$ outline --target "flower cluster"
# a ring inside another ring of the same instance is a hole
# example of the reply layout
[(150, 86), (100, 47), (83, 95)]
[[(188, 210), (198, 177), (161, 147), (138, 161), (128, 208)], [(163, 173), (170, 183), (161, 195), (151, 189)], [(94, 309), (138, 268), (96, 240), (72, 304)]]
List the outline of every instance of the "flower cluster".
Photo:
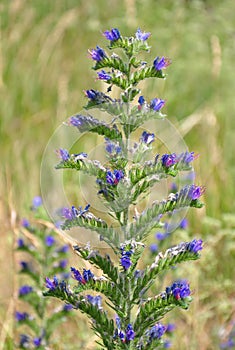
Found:
[[(161, 179), (175, 177), (182, 171), (188, 172), (192, 169), (191, 163), (196, 157), (194, 152), (174, 153), (152, 156), (152, 144), (155, 140), (155, 133), (144, 130), (136, 141), (141, 126), (147, 121), (165, 118), (161, 111), (167, 101), (159, 97), (147, 99), (141, 94), (139, 82), (151, 78), (165, 79), (164, 71), (172, 61), (166, 57), (157, 56), (150, 64), (142, 59), (142, 53), (151, 51), (147, 41), (151, 34), (138, 29), (132, 37), (124, 37), (116, 27), (103, 32), (104, 37), (109, 41), (107, 49), (97, 46), (89, 51), (93, 64), (93, 69), (98, 73), (95, 78), (109, 84), (105, 92), (93, 89), (84, 90), (88, 101), (84, 109), (92, 111), (88, 114), (77, 114), (71, 117), (68, 124), (76, 128), (80, 133), (91, 132), (103, 137), (106, 154), (105, 164), (87, 157), (87, 153), (71, 154), (65, 149), (59, 149), (58, 153), (61, 160), (56, 169), (74, 169), (96, 178), (96, 183), (107, 211), (107, 221), (97, 217), (90, 210), (90, 205), (78, 208), (74, 206), (63, 209), (64, 222), (61, 227), (66, 230), (75, 227), (81, 227), (97, 232), (101, 240), (111, 247), (113, 253), (109, 256), (92, 249), (91, 245), (81, 246), (74, 246), (74, 251), (79, 257), (100, 270), (99, 277), (95, 277), (94, 273), (89, 269), (79, 270), (71, 266), (71, 276), (76, 281), (74, 285), (56, 277), (46, 279), (47, 290), (44, 295), (58, 298), (84, 313), (90, 318), (93, 329), (100, 338), (102, 349), (119, 349), (135, 348), (140, 350), (171, 346), (169, 342), (162, 339), (163, 335), (172, 331), (171, 327), (165, 326), (158, 322), (162, 317), (175, 307), (187, 309), (192, 299), (189, 284), (186, 280), (179, 280), (171, 284), (165, 291), (150, 298), (147, 294), (149, 288), (154, 285), (155, 280), (168, 269), (186, 261), (199, 259), (203, 244), (202, 239), (196, 239), (173, 246), (158, 254), (150, 265), (139, 271), (140, 260), (148, 243), (148, 237), (153, 231), (164, 227), (164, 231), (156, 234), (158, 241), (165, 241), (171, 230), (170, 223), (164, 225), (161, 220), (165, 214), (169, 216), (183, 208), (192, 207), (199, 208), (203, 205), (199, 200), (204, 192), (204, 188), (195, 184), (187, 185), (178, 190), (174, 188), (167, 198), (155, 201), (139, 214), (139, 203)], [(109, 122), (95, 118), (96, 111), (106, 112)], [(116, 312), (116, 326), (106, 309), (106, 304)], [(47, 236), (45, 243), (49, 250), (54, 246), (53, 237)], [(120, 96), (112, 98), (112, 86), (120, 88)], [(178, 225), (183, 229), (188, 225), (185, 219)], [(22, 291), (29, 294), (34, 292), (25, 286)], [(106, 303), (102, 306), (101, 292), (105, 296)], [(156, 244), (150, 248), (157, 253), (158, 248)], [(29, 265), (22, 264), (23, 269), (30, 269)], [(118, 55), (115, 51), (109, 54), (109, 50), (118, 49)], [(86, 294), (89, 288), (92, 294)], [(66, 265), (62, 260), (60, 266)]]
[[(46, 348), (51, 342), (50, 338), (52, 330), (61, 322), (65, 320), (65, 317), (72, 308), (62, 307), (54, 311), (48, 311), (47, 306), (49, 301), (44, 299), (40, 292), (43, 288), (41, 276), (45, 273), (49, 275), (58, 274), (65, 279), (70, 277), (66, 270), (69, 245), (60, 245), (58, 241), (55, 237), (55, 230), (48, 229), (46, 220), (44, 225), (40, 222), (32, 224), (28, 219), (23, 219), (21, 224), (24, 228), (20, 234), (20, 236), (17, 240), (17, 251), (25, 255), (24, 260), (20, 260), (20, 273), (25, 275), (28, 280), (27, 284), (25, 283), (20, 286), (18, 292), (18, 296), (19, 300), (23, 301), (25, 306), (33, 310), (30, 314), (24, 311), (15, 311), (15, 317), (18, 327), (27, 325), (28, 329), (28, 334), (19, 334), (20, 339), (17, 345), (21, 348)], [(31, 208), (36, 217), (42, 215), (45, 219), (45, 213), (42, 204), (42, 198), (38, 196), (33, 199)], [(58, 280), (55, 276), (52, 280), (46, 278), (46, 285), (55, 291), (59, 284)]]

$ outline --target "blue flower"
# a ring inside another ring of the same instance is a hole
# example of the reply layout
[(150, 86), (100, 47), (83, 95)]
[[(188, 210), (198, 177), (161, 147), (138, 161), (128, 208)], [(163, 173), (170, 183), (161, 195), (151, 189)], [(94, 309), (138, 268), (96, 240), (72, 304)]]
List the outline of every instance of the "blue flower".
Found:
[(97, 309), (102, 309), (101, 303), (102, 299), (101, 296), (97, 295), (99, 296), (94, 296), (88, 295), (86, 296), (88, 301), (88, 302), (92, 304), (93, 306), (97, 306), (99, 308)]
[(189, 243), (188, 248), (189, 251), (194, 253), (198, 253), (198, 251), (203, 249), (203, 245), (202, 247), (203, 241), (201, 239), (197, 240), (198, 239), (195, 239), (193, 240)]
[(19, 292), (19, 296), (27, 295), (28, 294), (32, 292), (33, 290), (32, 286), (26, 285), (24, 285), (20, 287)]
[(86, 90), (85, 93), (88, 98), (92, 100), (94, 100), (98, 97), (99, 93), (95, 90), (91, 89), (90, 90)]
[(190, 287), (189, 289), (189, 284), (187, 281), (183, 280), (180, 280), (173, 283), (172, 286), (166, 288), (166, 292), (169, 296), (169, 294), (173, 294), (174, 296), (177, 300), (185, 298), (191, 294)]
[(103, 60), (106, 56), (107, 58), (105, 51), (101, 48), (98, 46), (96, 46), (96, 49), (92, 49), (90, 52), (91, 58), (95, 61), (99, 62)]
[(106, 176), (106, 182), (111, 185), (117, 185), (119, 182), (124, 176), (123, 172), (124, 171), (120, 170), (115, 169), (112, 173), (112, 171), (107, 171)]
[(37, 337), (33, 339), (33, 343), (35, 346), (36, 347), (40, 347), (41, 346), (42, 338), (38, 337)]
[(204, 188), (200, 186), (192, 185), (188, 193), (189, 198), (192, 198), (190, 199), (195, 200), (202, 196), (202, 195), (205, 191), (205, 188)]
[(170, 323), (168, 324), (167, 324), (166, 328), (166, 332), (169, 333), (173, 332), (174, 331), (176, 327), (174, 323)]
[(110, 42), (118, 40), (121, 36), (119, 30), (116, 28), (111, 29), (109, 32), (108, 30), (103, 33), (107, 40), (108, 40), (112, 41)]
[(36, 196), (33, 198), (33, 202), (32, 205), (33, 203), (33, 208), (37, 208), (41, 206), (42, 204), (42, 198), (40, 196)]
[(155, 137), (154, 133), (152, 133), (152, 134), (145, 131), (144, 131), (141, 136), (140, 141), (148, 145), (149, 145), (154, 141)]
[(167, 168), (171, 167), (172, 166), (177, 163), (177, 155), (174, 153), (170, 154), (165, 154), (161, 157), (162, 165)]
[(69, 152), (65, 149), (60, 148), (57, 152), (57, 153), (62, 160), (64, 161), (68, 161), (70, 157), (70, 156)]
[(22, 313), (17, 311), (15, 313), (15, 317), (16, 321), (20, 322), (23, 321), (27, 320), (29, 318), (29, 314), (25, 312)]
[(146, 41), (148, 39), (151, 34), (151, 33), (142, 32), (140, 28), (138, 28), (135, 35), (137, 37), (135, 38), (139, 40)]
[(171, 64), (171, 60), (167, 58), (163, 57), (159, 58), (161, 57), (156, 57), (156, 58), (153, 63), (154, 67), (157, 71), (161, 70), (165, 68)]
[(62, 247), (58, 248), (57, 252), (60, 253), (67, 253), (69, 249), (69, 245), (65, 244), (67, 245), (63, 245)]
[(23, 218), (21, 222), (21, 226), (26, 228), (30, 226), (30, 225), (29, 221), (25, 218)]
[(91, 279), (93, 279), (94, 275), (88, 268), (88, 270), (84, 269), (83, 270), (83, 277), (86, 282), (87, 282)]
[(138, 100), (139, 105), (142, 106), (144, 104), (145, 100), (143, 96), (140, 96)]
[(182, 229), (186, 229), (188, 225), (188, 221), (185, 217), (180, 223), (179, 227)]
[(56, 239), (52, 236), (49, 235), (45, 237), (45, 242), (46, 246), (51, 247), (53, 244), (54, 246), (55, 240)]
[(24, 247), (25, 245), (24, 240), (21, 238), (20, 237), (17, 241), (17, 247), (20, 248)]
[(131, 256), (133, 253), (131, 250), (127, 251), (125, 251), (122, 247), (121, 249), (121, 253), (120, 264), (122, 265), (125, 270), (129, 269), (132, 264), (131, 260)]
[(73, 305), (69, 304), (65, 304), (63, 307), (63, 311), (67, 311), (66, 312), (70, 311), (74, 308)]
[(133, 329), (131, 324), (128, 324), (126, 331), (126, 340), (129, 341), (133, 340), (135, 337), (135, 333)]
[(59, 261), (59, 266), (61, 269), (65, 269), (68, 263), (68, 260), (67, 259), (63, 259)]
[(151, 252), (152, 253), (156, 253), (158, 250), (158, 245), (154, 243), (150, 245), (149, 248)]
[(97, 73), (98, 77), (98, 79), (102, 80), (106, 80), (107, 81), (111, 80), (112, 76), (106, 72), (104, 71), (106, 70), (101, 70), (101, 71)]
[(155, 98), (151, 100), (150, 103), (150, 108), (156, 111), (160, 111), (164, 106), (165, 104), (165, 100), (159, 99), (161, 98)]
[(160, 323), (155, 324), (148, 332), (149, 338), (150, 343), (153, 339), (160, 339), (166, 331), (166, 327)]
[(59, 284), (58, 280), (56, 276), (55, 275), (52, 281), (47, 277), (45, 278), (46, 284), (45, 283), (46, 288), (50, 289), (52, 291), (56, 289), (59, 285)]
[(83, 284), (87, 283), (86, 282), (80, 272), (76, 268), (72, 267), (71, 266), (71, 271), (74, 279), (78, 281)]
[(122, 150), (120, 146), (116, 143), (111, 141), (110, 139), (106, 138), (105, 139), (105, 148), (107, 152), (108, 153), (113, 155), (116, 154), (116, 155), (120, 153), (121, 153)]
[(22, 334), (20, 336), (20, 343), (19, 345), (24, 348), (25, 348), (29, 347), (30, 339), (28, 335)]

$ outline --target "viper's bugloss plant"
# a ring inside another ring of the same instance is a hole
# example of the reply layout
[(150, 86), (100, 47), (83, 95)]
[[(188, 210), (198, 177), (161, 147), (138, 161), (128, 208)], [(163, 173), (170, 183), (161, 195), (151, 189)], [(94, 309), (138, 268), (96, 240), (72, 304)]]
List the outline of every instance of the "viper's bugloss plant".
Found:
[[(139, 263), (147, 243), (147, 237), (163, 226), (165, 216), (178, 210), (189, 207), (202, 208), (200, 199), (205, 189), (195, 184), (185, 186), (161, 200), (157, 200), (140, 213), (140, 201), (150, 192), (154, 185), (164, 179), (177, 176), (180, 171), (191, 171), (195, 156), (193, 152), (158, 154), (153, 155), (153, 144), (156, 138), (155, 134), (143, 129), (138, 141), (133, 143), (132, 140), (146, 121), (164, 119), (163, 109), (166, 101), (157, 95), (149, 99), (141, 95), (139, 83), (148, 78), (165, 79), (165, 70), (171, 63), (170, 58), (158, 56), (149, 64), (141, 58), (142, 52), (149, 53), (150, 47), (147, 42), (150, 35), (138, 29), (134, 37), (123, 37), (117, 28), (103, 32), (109, 42), (107, 50), (99, 46), (89, 51), (94, 64), (93, 69), (98, 72), (98, 78), (108, 85), (106, 92), (91, 89), (84, 91), (88, 101), (85, 107), (90, 113), (76, 114), (69, 119), (68, 125), (77, 128), (79, 132), (91, 132), (103, 136), (107, 159), (104, 165), (100, 161), (90, 159), (87, 153), (71, 154), (65, 149), (57, 150), (61, 160), (56, 169), (74, 169), (96, 178), (98, 198), (105, 204), (110, 218), (108, 222), (94, 214), (89, 203), (83, 208), (73, 206), (64, 210), (64, 222), (61, 227), (64, 231), (76, 227), (81, 227), (97, 232), (102, 240), (110, 246), (113, 252), (112, 256), (102, 254), (90, 246), (75, 245), (74, 250), (80, 258), (101, 270), (98, 276), (90, 270), (81, 271), (72, 266), (71, 271), (75, 282), (72, 287), (66, 280), (55, 277), (46, 279), (47, 290), (43, 295), (57, 297), (90, 317), (93, 329), (100, 339), (99, 343), (102, 349), (158, 349), (170, 347), (163, 337), (168, 327), (160, 322), (166, 314), (175, 308), (187, 309), (192, 299), (189, 282), (185, 279), (174, 281), (153, 297), (148, 297), (147, 292), (161, 273), (183, 262), (199, 259), (203, 244), (201, 239), (194, 239), (189, 242), (182, 242), (156, 255), (152, 264), (140, 270)], [(97, 119), (95, 113), (100, 110), (110, 115), (110, 123)], [(120, 98), (112, 98), (113, 85), (120, 89)], [(117, 49), (117, 53), (112, 52)]]
[(67, 268), (68, 261), (69, 245), (65, 244), (61, 245), (56, 236), (56, 229), (53, 224), (46, 220), (47, 216), (42, 206), (42, 200), (39, 196), (34, 198), (31, 208), (34, 214), (34, 219), (30, 220), (24, 219), (22, 221), (16, 248), (18, 253), (17, 257), (20, 267), (20, 285), (18, 289), (18, 294), (19, 304), (15, 313), (15, 318), (17, 327), (18, 339), (16, 340), (15, 347), (25, 349), (44, 349), (48, 346), (57, 343), (55, 339), (51, 340), (51, 337), (56, 327), (67, 318), (74, 306), (68, 304), (64, 305), (60, 305), (53, 303), (42, 295), (42, 291), (45, 287), (45, 276), (53, 277), (57, 274), (61, 279), (67, 280), (70, 274)]

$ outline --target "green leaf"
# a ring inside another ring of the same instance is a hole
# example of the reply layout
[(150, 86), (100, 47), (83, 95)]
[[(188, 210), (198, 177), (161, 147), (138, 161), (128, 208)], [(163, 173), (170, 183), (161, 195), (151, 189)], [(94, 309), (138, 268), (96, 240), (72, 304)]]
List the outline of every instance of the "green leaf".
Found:
[[(117, 125), (110, 126), (104, 122), (97, 119), (89, 115), (87, 116), (77, 114), (77, 115), (72, 116), (71, 118), (76, 118), (77, 122), (76, 126), (80, 132), (85, 132), (87, 131), (96, 133), (100, 135), (102, 135), (110, 139), (111, 140), (120, 140), (122, 139), (122, 135), (121, 133), (116, 126)], [(95, 107), (97, 105), (96, 101), (95, 103)]]
[(105, 167), (103, 167), (99, 161), (86, 159), (77, 159), (76, 155), (71, 155), (69, 159), (66, 161), (61, 161), (56, 167), (56, 169), (74, 169), (78, 171), (81, 171), (88, 175), (97, 177), (98, 178), (103, 178), (103, 180), (106, 176), (107, 171)]
[(82, 247), (74, 246), (73, 248), (76, 253), (77, 254), (84, 259), (89, 261), (89, 262), (102, 270), (104, 275), (106, 275), (109, 279), (115, 283), (117, 282), (119, 274), (118, 268), (114, 265), (109, 256), (109, 255), (102, 256), (98, 251), (92, 251), (89, 249)]
[(173, 210), (182, 208), (187, 207), (200, 207), (203, 205), (198, 199), (193, 201), (190, 197), (189, 193), (191, 189), (191, 186), (185, 186), (181, 191), (174, 194), (174, 197), (170, 197), (166, 200), (153, 202), (152, 207), (145, 210), (138, 218), (135, 222), (131, 223), (129, 230), (130, 237), (134, 237), (138, 241), (142, 240), (150, 233), (152, 229), (158, 227), (160, 220), (159, 216), (168, 212), (172, 212)]
[(183, 299), (177, 299), (171, 294), (168, 295), (164, 292), (153, 298), (148, 298), (146, 302), (141, 303), (139, 306), (138, 313), (135, 321), (133, 327), (136, 333), (136, 339), (145, 333), (146, 330), (151, 327), (163, 317), (167, 313), (176, 307), (179, 307), (183, 309), (188, 309), (189, 304), (192, 300), (191, 296)]
[(90, 213), (85, 213), (76, 217), (71, 220), (66, 220), (60, 227), (64, 230), (68, 230), (74, 227), (83, 227), (97, 232), (105, 238), (112, 244), (118, 244), (119, 240), (119, 234), (112, 227), (108, 227), (108, 225), (105, 221), (101, 219), (96, 217), (96, 216), (89, 212)]
[(148, 42), (146, 41), (139, 40), (133, 37), (129, 38), (130, 37), (122, 37), (117, 40), (111, 42), (109, 48), (112, 49), (120, 48), (124, 49), (125, 52), (128, 57), (130, 57), (137, 54), (141, 51), (148, 51), (150, 50), (150, 46), (146, 43)]
[(139, 70), (134, 72), (131, 77), (130, 82), (133, 86), (137, 85), (140, 81), (145, 79), (148, 78), (165, 78), (165, 76), (162, 71), (163, 70), (156, 70), (153, 65), (150, 67), (145, 67)]
[(136, 286), (133, 293), (133, 302), (135, 302), (142, 298), (146, 292), (151, 286), (154, 282), (159, 273), (168, 269), (169, 269), (177, 264), (187, 261), (200, 259), (200, 254), (188, 251), (189, 242), (183, 242), (178, 245), (168, 249), (166, 251), (164, 254), (160, 252), (156, 257), (155, 261), (152, 265), (147, 267), (145, 270), (141, 271), (141, 276), (137, 279), (133, 281)]
[(97, 61), (93, 69), (96, 70), (103, 68), (110, 68), (115, 69), (126, 75), (128, 74), (128, 66), (123, 62), (121, 58), (116, 55), (115, 56), (107, 57), (106, 57), (100, 61)]

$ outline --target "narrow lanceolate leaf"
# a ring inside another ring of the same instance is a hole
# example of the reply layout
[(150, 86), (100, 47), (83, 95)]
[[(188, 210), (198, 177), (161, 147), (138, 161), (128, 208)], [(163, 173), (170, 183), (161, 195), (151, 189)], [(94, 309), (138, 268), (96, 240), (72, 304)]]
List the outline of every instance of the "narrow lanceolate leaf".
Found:
[(143, 335), (146, 330), (151, 327), (163, 317), (167, 313), (176, 307), (179, 307), (183, 309), (188, 309), (189, 304), (192, 300), (191, 296), (182, 299), (178, 299), (172, 294), (168, 295), (164, 292), (153, 298), (148, 298), (146, 302), (140, 304), (137, 316), (133, 326), (135, 330), (137, 339), (142, 335)]
[(130, 57), (134, 55), (135, 55), (141, 51), (149, 51), (150, 47), (147, 43), (146, 41), (139, 40), (132, 38), (131, 39), (127, 37), (122, 37), (117, 40), (111, 42), (109, 47), (110, 49), (121, 48), (125, 50), (126, 54)]
[(154, 283), (157, 276), (160, 272), (169, 269), (177, 264), (187, 261), (191, 260), (195, 260), (199, 259), (200, 255), (199, 253), (195, 253), (188, 250), (189, 242), (183, 242), (178, 245), (168, 249), (166, 251), (164, 254), (160, 253), (157, 256), (153, 264), (145, 269), (141, 274), (139, 278), (134, 280), (136, 286), (134, 290), (133, 297), (133, 302), (135, 302), (142, 298), (145, 293), (151, 286)]
[(145, 110), (144, 108), (139, 111), (137, 107), (133, 107), (131, 112), (130, 116), (126, 122), (127, 125), (124, 125), (124, 130), (129, 130), (127, 131), (132, 132), (134, 131), (140, 126), (149, 120), (154, 119), (162, 119), (166, 116), (160, 113), (162, 112), (158, 112), (147, 107)]
[(121, 140), (122, 136), (121, 132), (118, 130), (116, 126), (110, 126), (106, 123), (90, 116), (86, 116), (77, 114), (70, 118), (73, 119), (73, 125), (77, 127), (80, 132), (85, 132), (87, 131), (96, 133), (100, 135), (102, 135), (110, 139)]
[(73, 169), (84, 172), (86, 174), (97, 177), (98, 178), (105, 178), (107, 172), (106, 168), (102, 166), (100, 162), (96, 160), (82, 159), (77, 159), (76, 155), (71, 155), (69, 159), (66, 161), (61, 161), (56, 167), (56, 169)]
[(173, 210), (182, 208), (187, 207), (195, 207), (199, 208), (202, 207), (202, 203), (197, 199), (193, 200), (190, 196), (190, 192), (193, 185), (191, 186), (185, 186), (182, 190), (166, 200), (161, 201), (157, 201), (153, 203), (152, 207), (143, 212), (135, 222), (131, 223), (129, 230), (130, 237), (134, 237), (136, 240), (140, 241), (144, 238), (150, 233), (152, 229), (158, 227), (160, 220), (159, 215), (164, 214), (168, 212), (172, 212)]
[(73, 246), (74, 250), (78, 255), (84, 259), (89, 261), (89, 262), (102, 270), (104, 275), (105, 275), (112, 281), (116, 283), (118, 279), (119, 273), (118, 268), (114, 265), (109, 256), (109, 255), (102, 256), (98, 251), (92, 251), (89, 249), (83, 247)]
[(117, 313), (119, 309), (122, 302), (122, 297), (121, 293), (117, 287), (114, 282), (111, 282), (102, 278), (94, 280), (94, 279), (89, 280), (88, 282), (84, 284), (80, 284), (76, 287), (73, 288), (73, 293), (78, 294), (82, 292), (87, 290), (91, 290), (102, 293), (103, 294), (111, 301), (114, 307), (113, 307)]
[(165, 76), (162, 71), (163, 70), (156, 70), (153, 65), (152, 67), (146, 67), (134, 72), (130, 80), (133, 85), (135, 85), (142, 80), (153, 77), (156, 78), (165, 78)]
[(104, 221), (99, 218), (98, 218), (91, 213), (89, 211), (89, 213), (82, 215), (80, 215), (70, 220), (67, 219), (60, 227), (64, 230), (68, 230), (75, 227), (83, 227), (90, 230), (98, 232), (98, 233), (106, 238), (111, 242), (114, 243), (119, 241), (119, 235), (112, 227), (108, 227), (108, 224)]
[(187, 163), (179, 162), (173, 165), (172, 167), (168, 168), (164, 167), (160, 161), (157, 162), (153, 161), (147, 161), (142, 165), (138, 164), (138, 165), (139, 166), (135, 165), (130, 169), (129, 174), (131, 182), (133, 185), (138, 184), (138, 182), (145, 178), (150, 176), (155, 175), (156, 179), (156, 180), (160, 181), (161, 179), (166, 177), (170, 175), (174, 177), (177, 175), (179, 171), (188, 171), (192, 169), (191, 165)]
[(101, 60), (102, 61), (97, 61), (93, 69), (96, 70), (103, 68), (111, 68), (115, 69), (124, 74), (128, 74), (128, 67), (122, 60), (122, 59), (117, 56), (113, 56), (109, 57), (106, 57)]

